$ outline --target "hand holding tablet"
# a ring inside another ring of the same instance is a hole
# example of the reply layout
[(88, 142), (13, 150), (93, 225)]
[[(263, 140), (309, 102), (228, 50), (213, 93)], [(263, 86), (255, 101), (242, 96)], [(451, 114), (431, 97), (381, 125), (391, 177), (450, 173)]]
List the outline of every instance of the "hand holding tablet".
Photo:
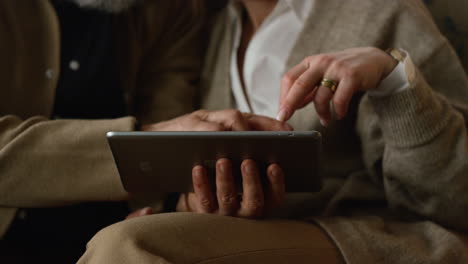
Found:
[(321, 143), (321, 138), (319, 132), (298, 132), (286, 131), (283, 132), (109, 132), (108, 139), (124, 186), (127, 191), (135, 193), (175, 192), (183, 193), (177, 203), (177, 211), (184, 211), (217, 214), (251, 218), (259, 217), (282, 203), (286, 191), (293, 192), (307, 192), (318, 191), (321, 187), (318, 161)]
[(249, 218), (257, 218), (267, 214), (283, 202), (285, 195), (284, 173), (278, 165), (274, 164), (269, 166), (266, 173), (267, 178), (263, 185), (260, 177), (261, 173), (253, 160), (244, 160), (241, 165), (242, 183), (242, 193), (239, 193), (232, 171), (239, 168), (233, 168), (229, 159), (219, 159), (216, 164), (215, 189), (208, 178), (206, 169), (201, 166), (194, 167), (192, 174), (194, 192), (182, 194), (177, 203), (176, 211), (183, 212), (209, 213), (230, 216)]

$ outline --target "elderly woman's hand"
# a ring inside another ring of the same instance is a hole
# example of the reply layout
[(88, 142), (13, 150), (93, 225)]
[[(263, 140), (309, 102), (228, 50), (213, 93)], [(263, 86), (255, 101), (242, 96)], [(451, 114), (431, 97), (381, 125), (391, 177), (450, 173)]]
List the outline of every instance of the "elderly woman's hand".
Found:
[(288, 72), (287, 72), (282, 80), (280, 98), (280, 108), (278, 114), (278, 120), (283, 121), (289, 120), (295, 111), (313, 102), (317, 112), (320, 117), (322, 124), (327, 125), (331, 120), (330, 102), (332, 102), (338, 119), (343, 118), (347, 113), (349, 104), (354, 93), (358, 91), (366, 91), (376, 88), (384, 78), (388, 76), (397, 65), (398, 61), (380, 49), (369, 47), (364, 48), (354, 48), (335, 53), (315, 55), (307, 58)]

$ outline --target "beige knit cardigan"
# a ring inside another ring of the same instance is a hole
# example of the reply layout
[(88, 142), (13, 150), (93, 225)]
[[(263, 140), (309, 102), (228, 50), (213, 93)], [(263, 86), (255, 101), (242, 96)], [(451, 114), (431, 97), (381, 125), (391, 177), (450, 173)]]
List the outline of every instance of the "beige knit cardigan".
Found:
[[(418, 0), (318, 0), (290, 55), (287, 65), (288, 70), (307, 56), (362, 46), (373, 46), (385, 49), (391, 47), (407, 50), (415, 66), (407, 64), (411, 89), (383, 98), (372, 98), (364, 94), (355, 96), (349, 115), (344, 120), (335, 122), (328, 128), (322, 128), (312, 105), (296, 113), (290, 122), (297, 130), (320, 130), (323, 135), (323, 173), (325, 184), (322, 192), (315, 194), (291, 195), (281, 213), (287, 217), (312, 220), (324, 228), (337, 244), (348, 263), (468, 263), (468, 249), (461, 234), (468, 229), (468, 136), (466, 127), (468, 118), (468, 82), (467, 77), (455, 53), (447, 41), (439, 32), (423, 4)], [(209, 109), (221, 109), (235, 107), (229, 77), (229, 69), (233, 30), (233, 19), (226, 11), (221, 14), (216, 23), (203, 77), (202, 107)]]

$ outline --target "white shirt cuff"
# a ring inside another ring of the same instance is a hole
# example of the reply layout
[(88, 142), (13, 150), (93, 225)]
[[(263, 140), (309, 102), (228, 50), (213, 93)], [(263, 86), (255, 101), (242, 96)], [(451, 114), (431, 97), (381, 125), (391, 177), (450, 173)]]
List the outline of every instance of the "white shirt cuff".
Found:
[[(408, 77), (406, 73), (406, 63), (400, 61), (395, 68), (380, 84), (377, 88), (368, 91), (369, 96), (378, 97), (383, 97), (388, 96), (395, 93), (403, 91), (410, 88), (410, 84), (408, 80)], [(405, 59), (405, 61), (409, 59), (408, 56)]]

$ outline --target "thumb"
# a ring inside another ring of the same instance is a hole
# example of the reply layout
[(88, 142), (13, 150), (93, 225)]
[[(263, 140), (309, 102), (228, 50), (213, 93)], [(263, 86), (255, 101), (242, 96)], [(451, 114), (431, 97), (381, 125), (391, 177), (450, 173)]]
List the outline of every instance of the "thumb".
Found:
[(126, 220), (143, 216), (150, 215), (153, 213), (153, 212), (151, 207), (146, 207), (135, 211), (130, 214), (125, 218)]

